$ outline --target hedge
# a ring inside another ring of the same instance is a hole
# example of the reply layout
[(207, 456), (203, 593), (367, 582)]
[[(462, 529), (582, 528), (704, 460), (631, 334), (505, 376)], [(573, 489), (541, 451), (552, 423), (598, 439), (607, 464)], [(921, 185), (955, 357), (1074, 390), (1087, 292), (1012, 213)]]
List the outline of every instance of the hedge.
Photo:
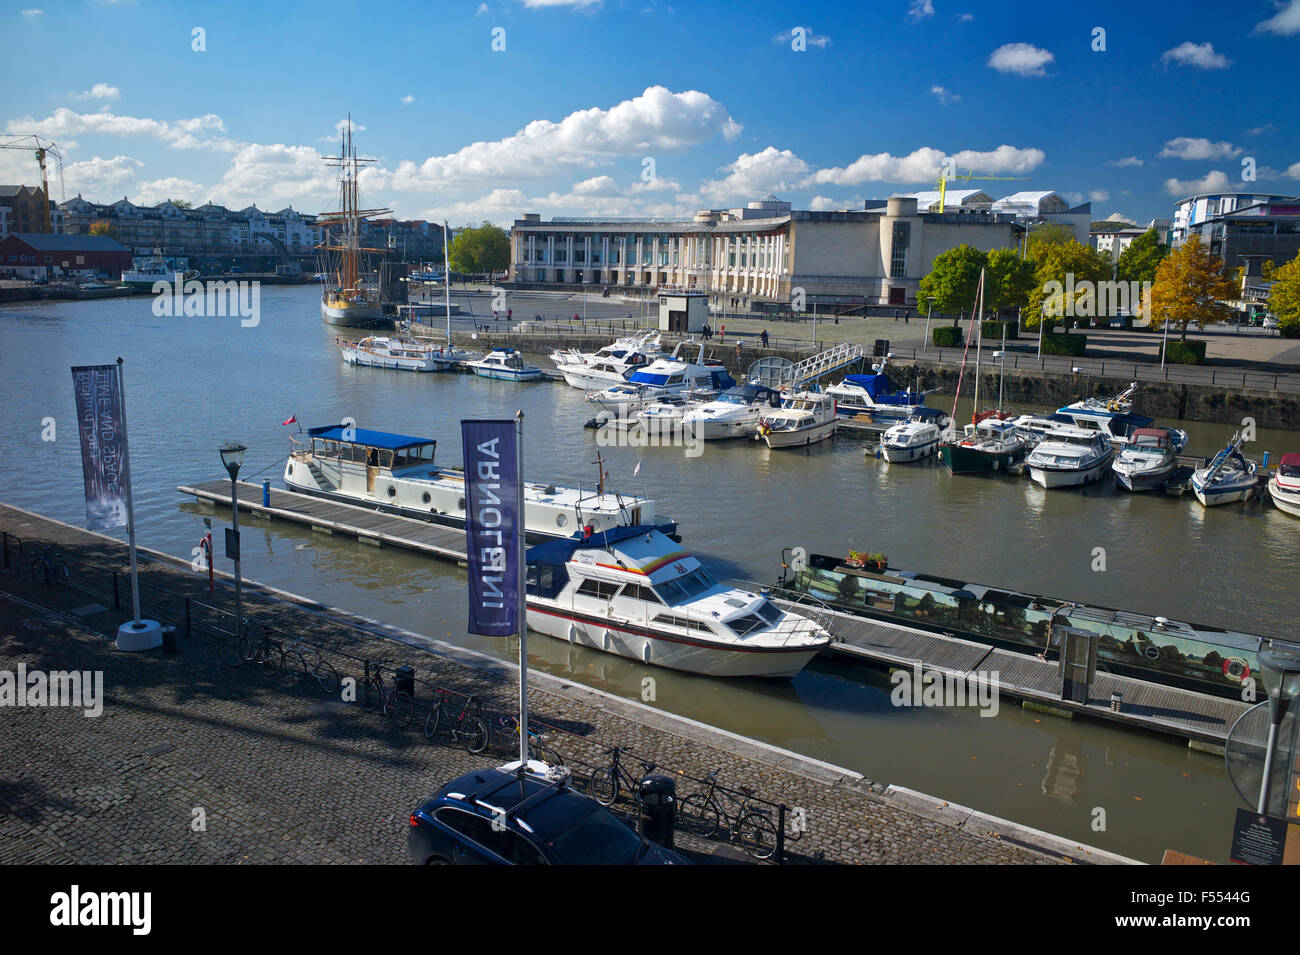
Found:
[(984, 338), (993, 341), (1000, 341), (1003, 337), (1005, 330), (1005, 339), (1010, 340), (1018, 338), (1018, 324), (1014, 321), (986, 320), (982, 322), (982, 334)]
[(1044, 330), (1042, 337), (1042, 354), (1047, 355), (1078, 357), (1085, 355), (1087, 343), (1087, 336), (1080, 334), (1058, 333)]
[(1279, 325), (1279, 333), (1282, 338), (1300, 338), (1300, 322)]
[(962, 344), (962, 329), (958, 326), (946, 326), (932, 328), (932, 343), (939, 347), (952, 347)]
[(1206, 341), (1184, 341), (1176, 340), (1167, 342), (1164, 348), (1166, 362), (1173, 364), (1199, 364), (1204, 362), (1206, 350)]

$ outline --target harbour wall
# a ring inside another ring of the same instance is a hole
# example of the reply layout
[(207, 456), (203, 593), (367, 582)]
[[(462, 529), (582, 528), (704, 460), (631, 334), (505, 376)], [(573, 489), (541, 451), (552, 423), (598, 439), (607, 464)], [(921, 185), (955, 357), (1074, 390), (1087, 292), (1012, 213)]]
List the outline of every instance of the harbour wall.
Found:
[[(1282, 391), (1180, 382), (1142, 380), (1140, 384), (1135, 409), (1160, 421), (1185, 421), (1240, 425), (1245, 417), (1253, 418), (1258, 428), (1300, 430), (1300, 395)], [(1032, 369), (1006, 369), (1003, 385), (1004, 403), (1012, 406), (1027, 404), (1060, 406), (1087, 396), (1112, 396), (1129, 386), (1131, 377)], [(555, 349), (596, 350), (623, 333), (615, 322), (612, 331), (593, 334), (550, 334), (540, 335), (490, 331), (452, 333), (456, 343), (483, 350), (498, 347), (513, 347), (528, 353), (544, 355)], [(898, 387), (918, 387), (952, 396), (958, 384), (959, 365), (895, 358), (889, 364), (889, 378)], [(758, 357), (780, 356), (796, 362), (809, 358), (808, 350), (756, 347), (755, 341), (745, 338), (739, 350), (730, 342), (724, 344), (715, 339), (705, 344), (705, 356), (721, 361), (738, 381)], [(981, 405), (994, 406), (999, 388), (999, 368), (985, 365), (980, 377)], [(975, 375), (973, 365), (968, 365), (962, 384), (963, 393), (971, 393)], [(672, 347), (665, 335), (665, 348)]]

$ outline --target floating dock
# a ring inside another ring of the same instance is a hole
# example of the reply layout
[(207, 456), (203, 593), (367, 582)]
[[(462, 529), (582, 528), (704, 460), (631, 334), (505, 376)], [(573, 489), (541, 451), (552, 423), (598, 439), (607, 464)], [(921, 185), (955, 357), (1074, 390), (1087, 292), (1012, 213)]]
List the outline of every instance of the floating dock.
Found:
[[(944, 676), (966, 680), (997, 671), (999, 693), (1052, 714), (1067, 717), (1079, 715), (1188, 740), (1190, 747), (1220, 753), (1235, 719), (1250, 707), (1246, 703), (1147, 681), (1099, 672), (1085, 704), (1061, 699), (1059, 666), (1031, 655), (998, 648), (985, 644), (852, 615), (818, 606), (817, 613), (828, 619), (834, 640), (829, 653), (878, 666), (933, 671)], [(349, 537), (374, 545), (396, 547), (465, 566), (466, 562), (464, 530), (273, 488), (265, 505), (262, 485), (236, 481), (239, 508), (259, 517), (290, 521), (324, 533)], [(230, 483), (222, 479), (177, 487), (180, 492), (215, 506), (230, 507)], [(806, 603), (795, 604), (778, 598), (777, 603), (797, 611), (808, 609)], [(1111, 709), (1111, 693), (1123, 694), (1120, 710)]]

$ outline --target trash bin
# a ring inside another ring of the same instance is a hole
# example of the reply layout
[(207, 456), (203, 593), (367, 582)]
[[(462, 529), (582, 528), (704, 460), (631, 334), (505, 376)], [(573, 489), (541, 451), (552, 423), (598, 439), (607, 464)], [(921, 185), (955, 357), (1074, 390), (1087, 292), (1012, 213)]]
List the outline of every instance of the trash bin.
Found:
[(178, 653), (178, 647), (176, 639), (176, 630), (175, 626), (167, 625), (162, 628), (161, 636), (162, 638), (162, 648), (164, 653), (169, 655)]
[(645, 776), (639, 782), (638, 797), (641, 808), (639, 832), (645, 838), (665, 848), (673, 848), (676, 809), (677, 805), (675, 786), (675, 780), (670, 776), (652, 773)]
[(403, 692), (413, 699), (415, 695), (415, 672), (412, 666), (406, 665), (395, 668), (395, 689), (399, 692)]
[(890, 346), (890, 340), (884, 339), (876, 339), (874, 342), (873, 353), (873, 357), (884, 357), (888, 355)]

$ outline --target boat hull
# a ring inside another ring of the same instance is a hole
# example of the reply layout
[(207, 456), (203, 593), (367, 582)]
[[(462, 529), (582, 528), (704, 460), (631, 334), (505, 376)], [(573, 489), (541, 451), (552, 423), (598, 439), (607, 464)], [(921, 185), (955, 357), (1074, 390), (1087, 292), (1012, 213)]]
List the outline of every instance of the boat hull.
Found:
[(1174, 470), (1173, 466), (1155, 471), (1133, 471), (1114, 469), (1118, 485), (1131, 492), (1143, 492), (1162, 488), (1170, 479)]
[(1065, 487), (1080, 486), (1100, 480), (1111, 464), (1111, 458), (1107, 457), (1085, 468), (1073, 469), (1032, 466), (1028, 467), (1032, 480), (1047, 489)]
[(748, 677), (791, 678), (798, 674), (821, 650), (822, 646), (787, 648), (744, 648), (712, 644), (682, 636), (649, 633), (632, 625), (575, 614), (553, 604), (530, 599), (527, 603), (527, 619), (530, 629), (574, 645), (589, 647), (642, 663), (688, 672), (719, 677)]
[(1270, 480), (1267, 486), (1272, 500), (1276, 507), (1283, 512), (1296, 517), (1300, 517), (1300, 490), (1293, 491), (1279, 487), (1276, 474)]
[(937, 450), (940, 440), (936, 438), (932, 441), (919, 445), (904, 447), (891, 446), (882, 444), (882, 453), (885, 460), (891, 463), (906, 463), (918, 461), (931, 457)]
[(989, 452), (956, 444), (942, 444), (939, 448), (940, 458), (951, 474), (976, 474), (1007, 470), (1020, 456), (1022, 452)]
[(537, 381), (543, 376), (539, 369), (518, 370), (494, 368), (485, 368), (471, 364), (471, 368), (474, 374), (480, 377), (488, 379), (519, 382), (524, 381)]
[(761, 436), (769, 448), (776, 449), (799, 447), (804, 447), (830, 438), (834, 434), (838, 421), (832, 420), (814, 425), (810, 427), (794, 431), (767, 431)]
[(1248, 500), (1255, 487), (1255, 481), (1248, 484), (1236, 484), (1225, 486), (1203, 486), (1193, 480), (1192, 489), (1198, 501), (1203, 505), (1208, 507)]
[(375, 327), (388, 321), (383, 314), (381, 305), (377, 302), (339, 303), (330, 304), (322, 300), (321, 307), (322, 318), (327, 325), (338, 327)]

